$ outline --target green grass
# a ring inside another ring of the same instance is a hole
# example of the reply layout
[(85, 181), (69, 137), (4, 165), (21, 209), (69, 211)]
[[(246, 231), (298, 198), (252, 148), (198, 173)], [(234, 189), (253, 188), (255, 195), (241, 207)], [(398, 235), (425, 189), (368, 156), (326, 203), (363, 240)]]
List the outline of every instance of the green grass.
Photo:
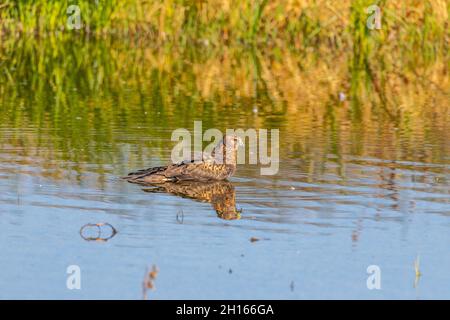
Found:
[[(16, 35), (25, 34), (42, 35), (58, 32), (73, 32), (67, 29), (67, 7), (72, 4), (79, 5), (81, 14), (82, 29), (76, 32), (97, 35), (111, 35), (144, 38), (160, 41), (182, 42), (187, 40), (207, 40), (212, 44), (245, 41), (255, 42), (261, 45), (270, 45), (274, 43), (282, 43), (299, 47), (314, 46), (321, 42), (328, 42), (337, 47), (346, 44), (353, 44), (363, 49), (367, 43), (372, 41), (379, 45), (394, 46), (394, 42), (403, 46), (419, 45), (427, 57), (431, 57), (448, 42), (448, 16), (450, 8), (449, 2), (444, 0), (425, 1), (411, 0), (394, 3), (382, 0), (328, 1), (301, 0), (296, 2), (285, 0), (268, 1), (204, 0), (189, 1), (185, 0), (165, 0), (161, 1), (129, 0), (87, 1), (5, 0), (0, 6), (0, 30), (3, 35)], [(380, 5), (383, 16), (382, 31), (370, 32), (366, 27), (367, 13), (365, 8), (374, 4)], [(373, 36), (376, 32), (382, 36)]]

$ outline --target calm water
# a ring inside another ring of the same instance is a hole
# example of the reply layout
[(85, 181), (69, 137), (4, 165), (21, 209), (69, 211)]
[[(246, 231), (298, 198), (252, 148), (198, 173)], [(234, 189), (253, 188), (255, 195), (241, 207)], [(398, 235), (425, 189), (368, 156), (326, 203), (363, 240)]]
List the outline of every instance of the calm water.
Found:
[[(386, 115), (376, 103), (357, 103), (354, 88), (339, 87), (323, 92), (328, 75), (316, 70), (314, 63), (287, 78), (276, 72), (281, 68), (257, 54), (243, 52), (231, 57), (217, 53), (171, 53), (107, 43), (78, 43), (62, 49), (49, 43), (37, 44), (24, 41), (4, 50), (1, 55), (0, 112), (0, 298), (142, 298), (142, 283), (146, 268), (154, 264), (159, 268), (154, 290), (148, 292), (149, 299), (197, 299), (402, 298), (411, 299), (450, 298), (450, 137), (448, 97), (415, 101), (417, 111), (395, 119)], [(276, 176), (261, 176), (257, 165), (241, 165), (230, 183), (199, 190), (225, 194), (225, 204), (211, 204), (127, 183), (118, 178), (131, 170), (164, 164), (170, 161), (172, 130), (184, 127), (192, 130), (194, 120), (203, 120), (203, 128), (280, 128), (280, 170)], [(109, 222), (119, 232), (107, 241), (87, 241), (80, 236), (80, 228), (86, 223)], [(381, 271), (381, 290), (368, 290), (366, 283), (369, 265), (378, 265)], [(81, 290), (67, 290), (68, 265), (78, 265), (81, 270)], [(330, 71), (336, 69), (333, 59), (323, 58)], [(301, 86), (309, 77), (319, 79), (310, 87)], [(417, 279), (414, 267), (417, 259), (421, 275)], [(341, 90), (345, 97), (336, 98)]]

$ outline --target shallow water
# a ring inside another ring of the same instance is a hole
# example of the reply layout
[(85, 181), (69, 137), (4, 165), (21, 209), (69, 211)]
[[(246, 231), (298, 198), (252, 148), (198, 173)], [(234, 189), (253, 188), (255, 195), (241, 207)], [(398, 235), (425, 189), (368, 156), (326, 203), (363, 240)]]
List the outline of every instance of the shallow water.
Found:
[[(219, 97), (198, 88), (201, 78), (191, 70), (181, 69), (178, 79), (163, 71), (165, 64), (150, 57), (142, 68), (148, 72), (137, 79), (131, 75), (122, 75), (112, 84), (103, 78), (117, 77), (117, 72), (96, 72), (91, 86), (88, 75), (77, 69), (71, 82), (64, 77), (76, 59), (68, 53), (68, 64), (45, 65), (40, 81), (35, 72), (17, 71), (21, 64), (11, 59), (41, 58), (41, 54), (22, 45), (7, 53), (2, 66), (10, 69), (14, 83), (2, 77), (0, 106), (0, 253), (0, 298), (125, 298), (142, 299), (142, 284), (146, 268), (154, 264), (159, 268), (154, 290), (148, 292), (149, 299), (197, 299), (400, 298), (411, 299), (450, 298), (450, 144), (448, 107), (437, 101), (440, 114), (425, 113), (397, 122), (380, 113), (356, 110), (349, 92), (345, 103), (318, 95), (324, 102), (323, 110), (314, 109), (294, 99), (295, 112), (289, 97), (270, 97), (270, 107), (267, 101), (273, 84), (266, 78), (267, 88), (258, 84), (264, 79), (255, 79), (255, 95), (251, 99), (236, 91), (232, 82)], [(261, 176), (257, 165), (242, 165), (230, 182), (235, 193), (236, 214), (223, 216), (212, 204), (164, 193), (144, 192), (145, 187), (125, 182), (118, 177), (132, 170), (168, 163), (174, 142), (170, 141), (171, 131), (183, 127), (192, 129), (194, 120), (203, 120), (203, 128), (280, 128), (280, 170), (276, 176)], [(109, 222), (119, 232), (108, 241), (85, 241), (79, 233), (85, 223)], [(107, 70), (112, 56), (123, 54), (124, 48), (117, 48), (102, 56), (95, 55), (105, 44), (80, 44), (79, 52), (94, 50), (86, 59)], [(79, 265), (81, 272), (81, 290), (69, 290), (66, 286), (68, 265)], [(369, 265), (378, 265), (381, 271), (381, 290), (369, 290), (366, 283)], [(189, 56), (182, 66), (190, 65), (191, 58), (207, 70), (209, 59)], [(63, 94), (52, 85), (52, 79), (62, 79)], [(416, 278), (415, 263), (418, 259), (421, 276)], [(133, 48), (130, 54), (139, 56), (139, 49)], [(62, 68), (63, 77), (54, 76)]]

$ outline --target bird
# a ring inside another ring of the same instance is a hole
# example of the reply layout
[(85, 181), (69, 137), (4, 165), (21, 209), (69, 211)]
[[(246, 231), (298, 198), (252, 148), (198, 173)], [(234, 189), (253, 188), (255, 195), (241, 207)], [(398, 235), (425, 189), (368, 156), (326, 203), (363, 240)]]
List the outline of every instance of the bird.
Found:
[(234, 134), (224, 136), (210, 154), (203, 152), (196, 158), (165, 166), (153, 167), (132, 172), (123, 178), (129, 182), (143, 184), (155, 184), (168, 182), (187, 181), (216, 181), (225, 180), (234, 175), (236, 169), (237, 151), (239, 146), (243, 146), (242, 138)]
[(240, 219), (241, 215), (241, 210), (236, 209), (236, 194), (234, 186), (231, 182), (222, 180), (223, 181), (212, 181), (208, 182), (192, 181), (164, 182), (160, 184), (150, 185), (142, 189), (144, 192), (153, 193), (167, 193), (177, 196), (211, 204), (218, 217), (225, 220), (231, 220)]

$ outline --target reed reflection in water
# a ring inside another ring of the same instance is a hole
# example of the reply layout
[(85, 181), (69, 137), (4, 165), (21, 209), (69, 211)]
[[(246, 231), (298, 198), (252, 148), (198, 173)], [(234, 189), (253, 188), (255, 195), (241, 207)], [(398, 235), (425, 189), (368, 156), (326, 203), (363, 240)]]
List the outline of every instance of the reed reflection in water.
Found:
[[(144, 266), (158, 264), (158, 290), (152, 293), (153, 298), (288, 298), (449, 298), (450, 258), (446, 253), (450, 244), (450, 140), (449, 83), (446, 61), (439, 51), (428, 60), (391, 51), (356, 52), (331, 50), (325, 46), (299, 52), (284, 48), (154, 46), (132, 41), (98, 40), (69, 37), (9, 40), (0, 47), (0, 235), (1, 297), (92, 298), (139, 298)], [(136, 186), (119, 179), (132, 169), (168, 164), (174, 142), (170, 141), (171, 132), (178, 128), (192, 129), (194, 120), (203, 120), (203, 128), (251, 128), (280, 129), (280, 170), (276, 176), (260, 176), (258, 166), (241, 165), (230, 182), (188, 185)], [(119, 232), (106, 242), (85, 241), (79, 237), (80, 226), (101, 221), (111, 223)], [(66, 265), (79, 264), (83, 273), (83, 290), (69, 292), (64, 285)], [(367, 265), (377, 264), (383, 269), (383, 291), (369, 291), (366, 286)], [(418, 288), (414, 288), (414, 262), (420, 251), (421, 278)], [(184, 223), (177, 222), (177, 213), (184, 212)], [(251, 243), (251, 237), (270, 240)], [(294, 280), (295, 290), (289, 288)]]

